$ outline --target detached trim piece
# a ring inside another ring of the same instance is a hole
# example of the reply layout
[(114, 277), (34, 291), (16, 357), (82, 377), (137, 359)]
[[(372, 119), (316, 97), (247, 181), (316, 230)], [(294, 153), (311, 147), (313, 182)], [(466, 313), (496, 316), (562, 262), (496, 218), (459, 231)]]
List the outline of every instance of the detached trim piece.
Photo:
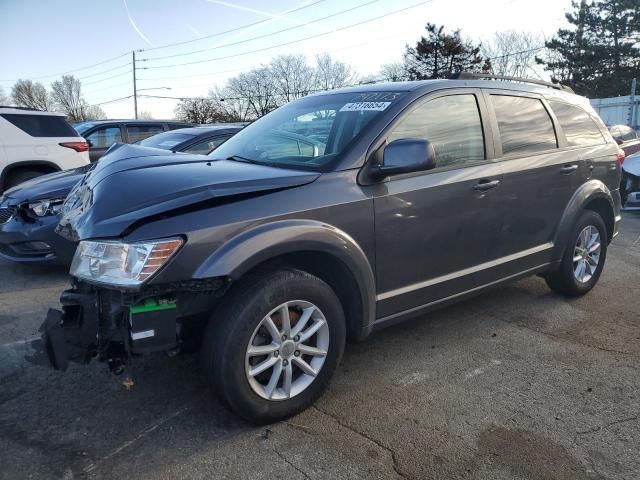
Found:
[(551, 241), (544, 244), (503, 257), (471, 267), (448, 274), (421, 282), (412, 284), (376, 295), (376, 301), (382, 301), (396, 296), (405, 294), (431, 286), (475, 273), (523, 258), (528, 256), (552, 249), (554, 245)]

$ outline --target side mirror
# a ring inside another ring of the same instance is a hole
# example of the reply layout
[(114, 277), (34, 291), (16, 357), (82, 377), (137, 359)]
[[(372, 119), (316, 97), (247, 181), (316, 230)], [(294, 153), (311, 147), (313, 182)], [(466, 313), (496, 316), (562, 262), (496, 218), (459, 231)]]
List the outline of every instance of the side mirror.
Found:
[(436, 167), (435, 155), (435, 151), (432, 143), (427, 140), (410, 138), (408, 139), (399, 139), (392, 142), (385, 146), (383, 154), (383, 161), (381, 165), (378, 165), (377, 170), (380, 176), (384, 177), (389, 175), (407, 173), (432, 169)]
[(625, 142), (624, 141), (622, 138), (618, 137), (614, 137), (615, 142), (619, 145), (621, 145)]
[(85, 140), (89, 148), (92, 148), (93, 147), (93, 143), (90, 140), (86, 139)]

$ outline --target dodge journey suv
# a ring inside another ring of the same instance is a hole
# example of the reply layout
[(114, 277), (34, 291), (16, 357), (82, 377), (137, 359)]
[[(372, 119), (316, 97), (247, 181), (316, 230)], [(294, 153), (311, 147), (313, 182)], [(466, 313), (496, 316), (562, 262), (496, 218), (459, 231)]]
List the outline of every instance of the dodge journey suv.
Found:
[(371, 332), (506, 282), (534, 274), (542, 276), (553, 291), (572, 297), (587, 293), (598, 281), (619, 222), (620, 149), (586, 100), (560, 86), (519, 81), (474, 78), (368, 85), (311, 95), (283, 106), (243, 129), (207, 158), (139, 157), (131, 147), (122, 147), (91, 168), (65, 201), (58, 233), (79, 243), (71, 268), (72, 288), (61, 294), (62, 311), (50, 310), (41, 328), (46, 352), (54, 368), (65, 369), (69, 361), (86, 362), (96, 357), (120, 373), (136, 356), (150, 352), (200, 349), (204, 371), (225, 405), (254, 423), (274, 422), (303, 410), (321, 395), (339, 362), (347, 340), (363, 341)]

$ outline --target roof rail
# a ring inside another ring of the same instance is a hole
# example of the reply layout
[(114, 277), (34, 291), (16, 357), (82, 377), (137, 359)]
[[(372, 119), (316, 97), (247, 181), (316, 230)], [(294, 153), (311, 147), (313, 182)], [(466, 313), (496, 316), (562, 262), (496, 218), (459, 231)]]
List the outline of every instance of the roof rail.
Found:
[(492, 74), (476, 73), (466, 72), (462, 72), (455, 74), (451, 77), (452, 79), (467, 80), (489, 80), (493, 79), (527, 83), (545, 86), (559, 90), (568, 91), (566, 92), (575, 93), (573, 89), (568, 86), (558, 83), (549, 82), (542, 80), (498, 75)]
[(21, 110), (32, 111), (43, 111), (43, 110), (35, 108), (28, 107), (24, 107), (8, 105), (0, 105), (0, 108), (8, 108)]

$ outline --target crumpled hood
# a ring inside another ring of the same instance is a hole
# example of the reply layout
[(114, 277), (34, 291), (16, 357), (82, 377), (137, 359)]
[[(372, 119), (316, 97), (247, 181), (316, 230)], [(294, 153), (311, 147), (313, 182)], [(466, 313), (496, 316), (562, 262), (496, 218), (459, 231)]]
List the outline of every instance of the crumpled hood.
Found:
[(629, 174), (640, 177), (640, 152), (628, 156), (625, 159), (622, 166), (622, 169)]
[(173, 154), (154, 154), (150, 156), (139, 156), (144, 147), (128, 145), (113, 151), (85, 176), (83, 180), (71, 193), (65, 203), (64, 213), (56, 232), (73, 241), (91, 238), (117, 237), (123, 234), (130, 225), (150, 217), (168, 213), (186, 207), (205, 208), (220, 200), (253, 193), (260, 194), (310, 183), (319, 177), (318, 173), (278, 168), (226, 160), (215, 160), (199, 155)]
[(56, 172), (34, 178), (23, 183), (4, 192), (5, 203), (13, 205), (47, 199), (64, 199), (75, 185), (80, 181), (91, 165), (87, 165), (74, 169)]

